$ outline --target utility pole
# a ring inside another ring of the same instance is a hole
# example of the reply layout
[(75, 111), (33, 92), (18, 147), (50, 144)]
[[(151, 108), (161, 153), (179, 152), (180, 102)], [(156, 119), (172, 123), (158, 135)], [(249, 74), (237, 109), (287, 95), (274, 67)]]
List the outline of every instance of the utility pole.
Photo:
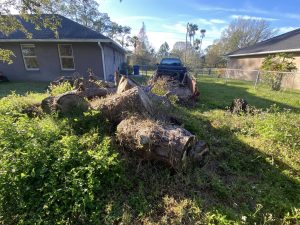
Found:
[(187, 23), (187, 27), (186, 38), (186, 44), (185, 48), (186, 46), (185, 51), (185, 63), (186, 65), (187, 57), (187, 45), (188, 37), (189, 27), (189, 23)]

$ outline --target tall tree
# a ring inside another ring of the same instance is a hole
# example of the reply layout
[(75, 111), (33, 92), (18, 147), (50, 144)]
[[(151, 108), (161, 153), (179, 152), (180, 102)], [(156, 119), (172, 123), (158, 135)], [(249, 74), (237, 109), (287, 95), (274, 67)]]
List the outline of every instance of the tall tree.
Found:
[[(191, 22), (188, 27), (188, 34), (190, 38), (190, 44), (191, 42), (193, 46), (194, 42), (194, 38), (196, 34), (196, 30), (197, 32), (198, 30), (199, 29), (197, 24), (192, 24)], [(193, 43), (192, 41), (193, 38)]]
[(230, 52), (241, 48), (250, 46), (267, 39), (272, 37), (278, 32), (270, 26), (270, 22), (262, 19), (249, 19), (237, 18), (230, 23), (228, 27), (224, 30), (221, 36), (221, 41), (224, 42), (225, 51)]
[(93, 29), (101, 33), (107, 34), (109, 32), (112, 22), (110, 18), (107, 13), (100, 13), (98, 17), (94, 20), (93, 25)]
[(96, 17), (97, 19), (100, 15), (100, 13), (98, 9), (99, 8), (99, 4), (94, 0), (63, 0), (61, 10), (66, 16), (85, 26), (92, 28), (93, 28), (94, 23)]
[(146, 26), (144, 22), (143, 21), (142, 26), (139, 32), (138, 36), (139, 42), (137, 48), (139, 49), (143, 49), (147, 50), (149, 48), (149, 44), (148, 37), (146, 33)]
[(128, 35), (131, 33), (131, 27), (127, 26), (122, 26), (121, 32), (120, 34), (121, 38), (120, 43), (122, 47), (126, 46), (130, 46), (129, 45), (128, 41), (126, 44), (125, 41), (129, 39), (125, 37), (127, 36), (127, 37), (129, 37)]
[(128, 39), (129, 45), (134, 47), (134, 54), (136, 54), (136, 49), (138, 45), (139, 40), (137, 36), (132, 36), (134, 37), (128, 37)]
[(224, 66), (224, 55), (225, 55), (240, 48), (247, 47), (272, 37), (278, 32), (272, 28), (270, 23), (264, 20), (260, 19), (247, 19), (239, 18), (232, 21), (229, 25), (222, 33), (220, 39), (215, 41), (213, 45), (209, 46), (206, 50), (206, 62), (212, 66), (220, 63)]
[(158, 51), (158, 56), (161, 58), (169, 56), (169, 50), (170, 50), (169, 46), (167, 42), (164, 42), (160, 47)]

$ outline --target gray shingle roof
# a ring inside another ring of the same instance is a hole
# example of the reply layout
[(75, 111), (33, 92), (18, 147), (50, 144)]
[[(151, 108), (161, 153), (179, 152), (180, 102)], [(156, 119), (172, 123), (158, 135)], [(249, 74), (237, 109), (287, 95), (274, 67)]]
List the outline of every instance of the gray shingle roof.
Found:
[(230, 57), (245, 55), (255, 55), (272, 53), (281, 52), (293, 52), (297, 51), (300, 52), (300, 29), (297, 29), (280, 35), (261, 42), (249, 47), (239, 49), (228, 54), (226, 55)]
[[(109, 38), (91, 29), (84, 26), (65, 17), (60, 15), (55, 15), (61, 20), (61, 24), (58, 29), (59, 39), (109, 39)], [(16, 17), (22, 24), (32, 35), (32, 39), (56, 39), (54, 34), (51, 30), (42, 27), (40, 30), (36, 30), (34, 24), (27, 22), (19, 16), (17, 14)], [(6, 36), (0, 32), (0, 40), (19, 39), (27, 39), (25, 34), (22, 31), (18, 30)], [(42, 17), (50, 16), (51, 15), (43, 14)]]

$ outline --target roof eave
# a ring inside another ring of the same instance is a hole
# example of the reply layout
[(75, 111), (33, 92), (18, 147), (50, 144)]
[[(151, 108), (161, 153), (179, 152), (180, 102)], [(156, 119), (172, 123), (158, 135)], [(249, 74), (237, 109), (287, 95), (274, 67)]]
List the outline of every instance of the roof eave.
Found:
[(100, 42), (111, 42), (111, 40), (107, 39), (0, 39), (0, 42)]
[(282, 53), (287, 53), (300, 52), (300, 49), (285, 49), (287, 50), (282, 50), (266, 51), (262, 52), (246, 53), (238, 54), (234, 54), (226, 55), (229, 57), (233, 57), (246, 56), (261, 55), (271, 54)]
[(125, 53), (127, 53), (127, 50), (114, 41), (110, 39), (0, 39), (0, 43), (10, 42), (11, 43), (21, 43), (19, 42), (26, 43), (35, 43), (39, 42), (46, 43), (44, 42), (59, 43), (75, 42), (78, 43), (82, 42), (93, 43), (99, 43), (97, 42), (106, 43), (112, 43), (116, 48)]

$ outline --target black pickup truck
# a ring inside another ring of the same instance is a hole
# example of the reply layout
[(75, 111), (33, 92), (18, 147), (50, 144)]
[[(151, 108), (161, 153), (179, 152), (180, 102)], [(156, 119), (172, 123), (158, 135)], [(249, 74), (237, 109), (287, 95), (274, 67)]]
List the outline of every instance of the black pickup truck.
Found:
[(178, 58), (163, 58), (159, 64), (157, 64), (157, 76), (170, 76), (182, 82), (187, 71), (186, 67), (183, 66), (181, 60)]

